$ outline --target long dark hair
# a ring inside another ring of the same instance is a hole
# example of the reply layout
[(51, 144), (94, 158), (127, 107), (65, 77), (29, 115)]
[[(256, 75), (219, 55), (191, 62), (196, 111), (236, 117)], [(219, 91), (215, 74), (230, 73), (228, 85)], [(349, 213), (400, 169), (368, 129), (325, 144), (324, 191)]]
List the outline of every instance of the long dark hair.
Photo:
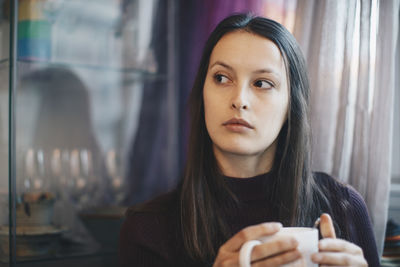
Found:
[[(209, 261), (215, 257), (218, 248), (229, 236), (229, 230), (220, 213), (220, 205), (216, 205), (223, 196), (234, 198), (224, 183), (223, 177), (213, 153), (211, 140), (206, 128), (204, 114), (203, 89), (209, 63), (209, 59), (213, 49), (217, 43), (225, 34), (236, 31), (246, 31), (269, 39), (279, 48), (284, 60), (290, 88), (289, 92), (290, 96), (288, 118), (278, 137), (278, 144), (273, 166), (271, 171), (275, 177), (274, 194), (269, 198), (278, 206), (278, 218), (286, 226), (310, 226), (320, 214), (321, 209), (320, 198), (324, 198), (315, 183), (310, 167), (310, 129), (308, 115), (309, 84), (305, 61), (300, 48), (295, 39), (281, 24), (266, 18), (257, 17), (247, 14), (239, 14), (228, 17), (221, 22), (211, 34), (205, 45), (197, 74), (189, 100), (190, 114), (191, 118), (187, 160), (182, 181), (180, 187), (180, 224), (184, 247), (192, 259), (198, 259), (204, 261)], [(280, 196), (290, 196), (284, 198)]]

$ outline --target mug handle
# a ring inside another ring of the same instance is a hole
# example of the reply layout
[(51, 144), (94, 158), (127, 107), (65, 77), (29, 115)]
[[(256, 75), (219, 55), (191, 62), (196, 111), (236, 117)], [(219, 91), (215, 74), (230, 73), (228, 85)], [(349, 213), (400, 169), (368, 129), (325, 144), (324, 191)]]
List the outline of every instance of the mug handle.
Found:
[(260, 244), (262, 243), (258, 240), (251, 240), (246, 242), (242, 245), (242, 246), (239, 253), (239, 266), (242, 267), (251, 267), (251, 253), (254, 247), (255, 246)]

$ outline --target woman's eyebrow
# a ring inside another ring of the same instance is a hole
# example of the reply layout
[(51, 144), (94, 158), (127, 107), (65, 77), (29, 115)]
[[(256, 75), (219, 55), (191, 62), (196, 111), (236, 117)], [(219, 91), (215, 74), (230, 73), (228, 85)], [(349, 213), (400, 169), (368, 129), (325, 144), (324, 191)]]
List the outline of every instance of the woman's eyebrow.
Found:
[[(272, 68), (267, 68), (269, 67), (265, 68), (264, 68), (253, 71), (254, 74), (270, 73), (275, 75), (278, 76), (279, 76), (279, 73)], [(220, 61), (215, 61), (210, 67), (210, 69), (214, 67), (215, 65), (219, 65), (228, 69), (232, 71), (235, 70), (231, 66), (225, 63)]]
[(253, 72), (255, 74), (262, 74), (266, 73), (271, 75), (276, 78), (276, 79), (281, 80), (281, 74), (277, 71), (273, 69), (275, 68), (262, 68), (264, 69), (260, 69)]
[(210, 69), (216, 65), (220, 65), (230, 70), (233, 70), (233, 68), (227, 64), (220, 61), (217, 61), (211, 65), (210, 68)]
[(264, 68), (262, 69), (258, 69), (260, 70), (253, 71), (253, 73), (258, 74), (267, 73), (271, 73), (277, 75), (278, 75), (278, 72), (276, 71), (272, 68)]

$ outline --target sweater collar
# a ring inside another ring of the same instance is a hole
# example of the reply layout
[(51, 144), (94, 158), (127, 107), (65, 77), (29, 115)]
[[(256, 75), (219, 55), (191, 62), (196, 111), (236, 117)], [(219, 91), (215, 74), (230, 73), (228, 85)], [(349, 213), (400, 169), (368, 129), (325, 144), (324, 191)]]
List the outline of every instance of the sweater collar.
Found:
[(233, 193), (238, 197), (239, 201), (262, 200), (264, 200), (268, 198), (272, 189), (273, 181), (273, 176), (271, 172), (270, 172), (252, 177), (244, 178), (240, 178), (224, 176), (224, 180)]

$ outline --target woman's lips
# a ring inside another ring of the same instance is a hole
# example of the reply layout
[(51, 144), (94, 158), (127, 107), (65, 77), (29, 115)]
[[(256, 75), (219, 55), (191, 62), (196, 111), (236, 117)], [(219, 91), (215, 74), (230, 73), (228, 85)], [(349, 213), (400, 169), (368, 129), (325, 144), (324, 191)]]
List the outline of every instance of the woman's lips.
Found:
[(246, 120), (238, 118), (233, 118), (223, 123), (223, 127), (224, 126), (228, 129), (234, 132), (241, 132), (249, 129), (253, 129), (255, 128), (246, 121)]

